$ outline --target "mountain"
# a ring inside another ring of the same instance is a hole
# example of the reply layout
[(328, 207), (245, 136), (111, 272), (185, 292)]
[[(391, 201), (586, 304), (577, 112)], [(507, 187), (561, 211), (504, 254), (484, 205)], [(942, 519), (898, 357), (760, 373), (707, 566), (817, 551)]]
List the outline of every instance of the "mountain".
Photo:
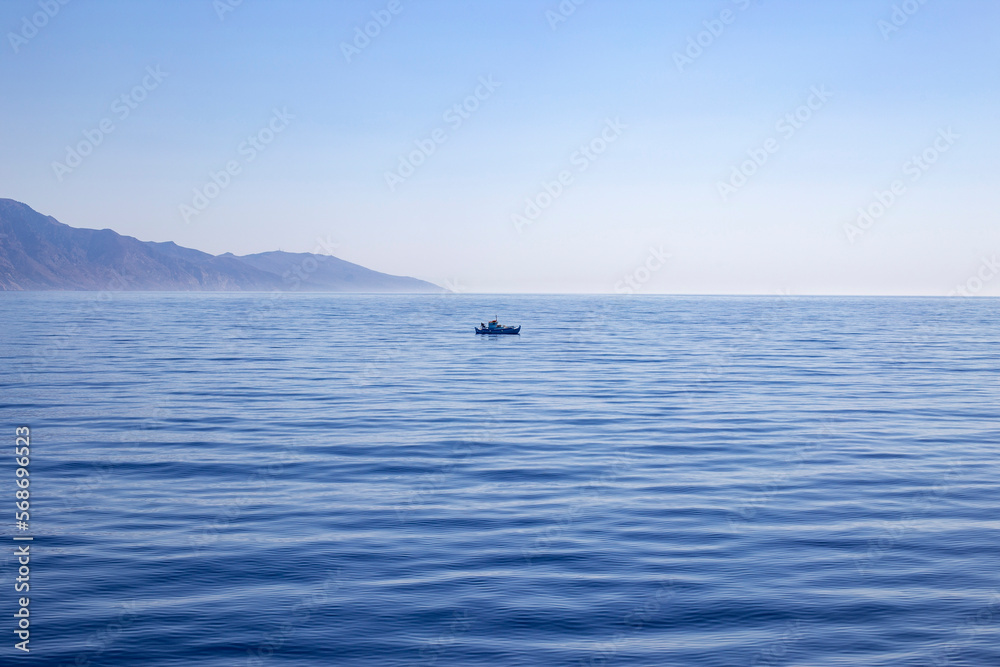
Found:
[(269, 252), (243, 256), (228, 253), (216, 256), (169, 242), (143, 242), (108, 229), (96, 230), (71, 227), (11, 199), (0, 199), (0, 290), (149, 290), (172, 291), (289, 291), (439, 293), (447, 291), (426, 281), (381, 273), (331, 256), (306, 253)]

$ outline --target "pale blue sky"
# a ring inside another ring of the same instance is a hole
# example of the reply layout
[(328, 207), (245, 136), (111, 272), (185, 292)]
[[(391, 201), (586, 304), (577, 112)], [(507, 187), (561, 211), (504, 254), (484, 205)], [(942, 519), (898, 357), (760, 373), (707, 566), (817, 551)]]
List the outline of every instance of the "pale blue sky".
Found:
[[(105, 227), (146, 240), (168, 240), (210, 252), (308, 251), (335, 242), (335, 255), (379, 270), (418, 277), (469, 291), (858, 294), (947, 294), (960, 285), (977, 295), (1000, 295), (992, 258), (1000, 253), (998, 79), (1000, 5), (993, 0), (860, 1), (742, 0), (644, 2), (585, 0), (565, 21), (551, 22), (560, 1), (450, 2), (391, 2), (273, 2), (246, 0), (219, 18), (220, 1), (135, 2), (7, 0), (1, 5), (0, 192), (74, 226)], [(385, 177), (420, 142), (436, 147), (410, 175), (390, 190)], [(383, 10), (392, 19), (348, 61), (341, 46)], [(238, 171), (196, 215), (182, 212), (231, 160)], [(55, 166), (103, 122), (114, 128), (70, 171)], [(895, 182), (900, 194), (866, 230), (844, 231)], [(768, 160), (724, 199), (718, 189), (750, 155), (764, 150)], [(529, 198), (544, 202), (562, 171), (568, 183), (531, 224), (515, 225)], [(811, 100), (815, 108), (793, 133), (777, 122)], [(707, 29), (700, 54), (679, 68), (674, 57)], [(591, 160), (576, 151), (603, 134), (612, 141)], [(904, 163), (927, 150), (936, 161), (924, 170)], [(914, 11), (889, 34), (894, 5)], [(259, 151), (242, 142), (262, 131), (270, 142)], [(463, 118), (445, 112), (467, 99), (473, 109)], [(137, 95), (126, 118), (120, 96)], [(809, 100), (813, 86), (832, 95)]]

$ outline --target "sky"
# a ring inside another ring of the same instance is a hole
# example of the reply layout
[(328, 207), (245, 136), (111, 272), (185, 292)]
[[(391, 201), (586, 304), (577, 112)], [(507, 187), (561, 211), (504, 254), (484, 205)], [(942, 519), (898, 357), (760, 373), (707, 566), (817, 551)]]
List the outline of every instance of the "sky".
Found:
[(236, 0), (128, 1), (5, 0), (0, 6), (0, 122), (0, 194), (75, 227), (106, 228), (147, 241), (170, 241), (216, 254), (269, 251), (326, 252), (380, 271), (424, 279), (460, 292), (544, 293), (1000, 295), (1000, 178), (1000, 39), (1000, 4), (992, 0), (845, 0), (819, 3), (796, 0), (519, 0), (470, 2), (387, 0), (349, 2)]

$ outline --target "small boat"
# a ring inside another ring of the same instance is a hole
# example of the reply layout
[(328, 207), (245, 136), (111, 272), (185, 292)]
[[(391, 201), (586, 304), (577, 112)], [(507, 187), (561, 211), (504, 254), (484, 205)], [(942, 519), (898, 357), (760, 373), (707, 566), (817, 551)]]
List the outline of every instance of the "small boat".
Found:
[(498, 320), (495, 319), (486, 324), (481, 323), (481, 328), (477, 326), (475, 330), (477, 334), (519, 334), (521, 326), (506, 326), (498, 324)]

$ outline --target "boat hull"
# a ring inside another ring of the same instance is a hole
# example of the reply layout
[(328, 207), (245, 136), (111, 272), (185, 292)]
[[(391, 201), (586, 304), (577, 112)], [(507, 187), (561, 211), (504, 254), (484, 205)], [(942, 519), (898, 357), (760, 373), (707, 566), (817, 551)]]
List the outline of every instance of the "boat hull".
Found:
[(477, 334), (493, 335), (515, 334), (519, 334), (521, 326), (515, 327), (494, 328), (494, 329), (476, 327), (475, 330)]

